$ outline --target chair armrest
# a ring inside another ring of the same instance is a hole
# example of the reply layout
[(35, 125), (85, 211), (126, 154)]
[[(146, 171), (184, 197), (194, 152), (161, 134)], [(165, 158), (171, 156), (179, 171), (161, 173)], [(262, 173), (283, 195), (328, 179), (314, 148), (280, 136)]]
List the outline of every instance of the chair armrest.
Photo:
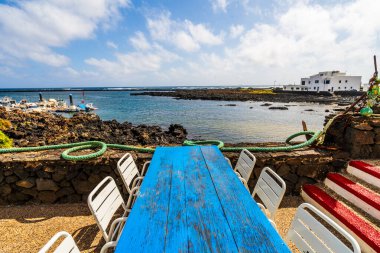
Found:
[(109, 232), (108, 237), (111, 242), (113, 240), (115, 235), (117, 235), (117, 239), (116, 242), (118, 240), (121, 233), (123, 226), (123, 222), (124, 224), (127, 220), (127, 217), (122, 217), (115, 219), (112, 223)]
[(265, 211), (266, 209), (264, 205), (260, 203), (257, 203), (257, 204), (264, 214), (265, 214)]
[(102, 248), (100, 252), (101, 253), (107, 253), (109, 248), (113, 248), (116, 247), (117, 243), (116, 241), (111, 241), (107, 243), (102, 247)]
[(148, 161), (144, 163), (143, 168), (141, 174), (142, 176), (146, 176), (145, 175), (146, 171), (145, 173), (146, 170), (149, 166), (151, 162), (152, 161)]
[(246, 180), (240, 176), (239, 177), (240, 181), (242, 182), (248, 191), (249, 193), (249, 188)]
[(145, 177), (140, 176), (138, 177), (137, 177), (133, 180), (131, 188), (131, 191), (129, 192), (132, 192), (134, 188), (139, 187), (139, 186), (144, 178)]
[(139, 191), (140, 187), (138, 186), (137, 186), (133, 188), (130, 193), (127, 201), (126, 207), (127, 209), (125, 210), (131, 209), (133, 204), (134, 204), (134, 202), (137, 198), (138, 194), (139, 196)]
[(38, 253), (44, 253), (49, 252), (49, 249), (56, 243), (59, 238), (63, 237), (68, 238), (66, 237), (71, 237), (71, 235), (65, 231), (61, 231), (57, 233), (44, 245), (43, 249), (42, 247)]
[(275, 229), (277, 232), (277, 227), (274, 221), (270, 219), (268, 219), (271, 224)]
[(232, 169), (232, 164), (229, 158), (225, 157), (226, 160)]

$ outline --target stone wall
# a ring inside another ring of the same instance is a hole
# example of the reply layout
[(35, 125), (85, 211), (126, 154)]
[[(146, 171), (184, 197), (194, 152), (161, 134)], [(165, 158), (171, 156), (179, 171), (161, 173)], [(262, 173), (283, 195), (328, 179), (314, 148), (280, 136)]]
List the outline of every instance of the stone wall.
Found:
[[(86, 201), (88, 195), (91, 191), (101, 180), (107, 176), (112, 176), (118, 184), (121, 191), (123, 191), (121, 179), (117, 176), (116, 163), (123, 153), (119, 151), (109, 151), (100, 158), (84, 161), (68, 161), (61, 159), (59, 151), (36, 152), (26, 153), (0, 155), (0, 204), (17, 204), (29, 202), (41, 203), (53, 203), (57, 202), (62, 203)], [(139, 154), (138, 157), (134, 154), (135, 159), (138, 166), (142, 166), (145, 161), (151, 159), (151, 154)]]
[[(120, 151), (109, 151), (103, 156), (94, 160), (72, 162), (60, 159), (60, 151), (45, 151), (36, 153), (21, 153), (0, 155), (0, 204), (42, 203), (61, 203), (86, 201), (89, 192), (105, 177), (109, 175), (113, 177), (123, 191), (122, 183), (115, 169), (118, 160), (124, 153)], [(339, 155), (328, 152), (309, 150), (302, 151), (271, 153), (256, 153), (257, 164), (249, 182), (250, 188), (252, 189), (263, 167), (268, 166), (275, 170), (287, 182), (287, 194), (299, 194), (300, 188), (303, 183), (312, 183), (324, 178), (327, 172), (339, 170), (345, 166), (347, 155)], [(133, 154), (139, 167), (146, 161), (151, 159), (151, 154)], [(230, 158), (234, 165), (237, 160), (239, 153), (226, 153), (225, 155)]]
[[(324, 179), (328, 172), (339, 171), (345, 168), (348, 160), (349, 154), (345, 152), (334, 152), (311, 149), (307, 150), (287, 152), (263, 153), (254, 153), (257, 159), (254, 171), (252, 174), (248, 184), (252, 192), (263, 167), (269, 167), (274, 170), (277, 174), (283, 178), (287, 186), (286, 195), (300, 195), (301, 186), (305, 183), (315, 183)], [(239, 154), (235, 153), (226, 153), (225, 155), (231, 158), (235, 165)]]
[(341, 149), (349, 153), (351, 157), (355, 159), (360, 158), (380, 158), (380, 117), (367, 117), (356, 115), (346, 114), (348, 115), (341, 116), (335, 119), (333, 124), (329, 128), (327, 132), (324, 144), (328, 146), (334, 146), (339, 149)]

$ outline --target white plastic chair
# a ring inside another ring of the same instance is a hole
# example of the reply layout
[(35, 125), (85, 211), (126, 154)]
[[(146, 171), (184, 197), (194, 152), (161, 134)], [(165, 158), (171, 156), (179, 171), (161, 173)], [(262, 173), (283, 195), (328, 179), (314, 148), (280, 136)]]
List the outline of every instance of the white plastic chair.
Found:
[[(137, 188), (132, 191), (126, 205), (119, 191), (113, 178), (108, 176), (99, 183), (92, 192), (88, 195), (88, 205), (106, 242), (117, 241), (118, 238), (127, 219), (127, 215), (130, 211), (130, 208), (132, 204), (135, 194), (138, 190)], [(124, 210), (124, 214), (119, 218), (115, 219), (112, 223), (108, 232), (107, 233), (107, 228), (116, 212), (121, 206)]]
[[(256, 157), (246, 149), (243, 149), (240, 154), (238, 160), (234, 169), (234, 171), (244, 185), (249, 191), (248, 182), (250, 177), (253, 171), (256, 161)], [(227, 161), (230, 165), (232, 168), (232, 165), (229, 159), (227, 157), (226, 159)]]
[[(352, 236), (336, 223), (312, 205), (307, 203), (303, 203), (298, 208), (293, 221), (286, 236), (286, 240), (292, 241), (301, 252), (310, 252), (343, 253), (352, 252), (357, 253), (361, 252), (359, 245), (355, 239)], [(317, 216), (332, 227), (351, 244), (352, 249), (346, 246), (342, 241), (320, 222), (314, 217)]]
[(267, 209), (269, 213), (269, 218), (274, 219), (275, 214), (282, 200), (286, 190), (286, 185), (285, 181), (272, 170), (268, 167), (265, 167), (262, 171), (254, 189), (252, 193), (252, 197), (254, 198), (256, 194), (261, 200), (264, 204), (258, 203), (259, 206), (265, 214), (265, 209)]
[(141, 173), (140, 173), (134, 160), (131, 154), (127, 153), (118, 161), (117, 165), (117, 169), (129, 194), (131, 194), (132, 190), (139, 187), (144, 177), (143, 177), (147, 168), (150, 163), (150, 161), (144, 163), (143, 168)]
[(109, 249), (114, 248), (117, 246), (117, 242), (113, 241), (106, 243), (101, 249), (100, 253), (107, 253)]
[(47, 243), (38, 253), (47, 253), (58, 240), (62, 237), (64, 237), (63, 241), (55, 248), (54, 253), (80, 253), (80, 252), (72, 236), (68, 233), (64, 231), (61, 231), (54, 235)]

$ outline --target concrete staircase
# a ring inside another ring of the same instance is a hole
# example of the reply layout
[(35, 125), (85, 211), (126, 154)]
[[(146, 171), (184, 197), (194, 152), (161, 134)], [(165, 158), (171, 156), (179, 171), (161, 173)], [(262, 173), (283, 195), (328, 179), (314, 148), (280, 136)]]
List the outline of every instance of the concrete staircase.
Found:
[(351, 161), (348, 166), (345, 172), (339, 173), (329, 173), (326, 178), (323, 184), (317, 185), (304, 185), (301, 194), (305, 201), (314, 205), (339, 224), (357, 240), (361, 248), (362, 252), (380, 252), (380, 168), (361, 161)]

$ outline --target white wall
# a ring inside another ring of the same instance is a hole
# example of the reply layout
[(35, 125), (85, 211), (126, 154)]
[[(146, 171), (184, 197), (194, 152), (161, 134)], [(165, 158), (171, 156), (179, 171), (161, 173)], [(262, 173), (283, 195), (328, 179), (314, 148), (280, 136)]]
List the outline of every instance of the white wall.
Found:
[[(361, 76), (345, 76), (340, 73), (332, 75), (329, 71), (326, 76), (326, 73), (321, 73), (309, 77), (310, 85), (307, 81), (308, 91), (329, 91), (331, 92), (336, 91), (346, 91), (355, 90), (359, 91), (361, 84)], [(325, 79), (331, 80), (329, 84), (324, 83)], [(301, 82), (305, 79), (302, 77)]]
[(333, 87), (333, 91), (346, 91), (355, 90), (360, 91), (361, 81), (361, 77), (359, 76), (336, 76), (331, 79), (331, 83), (328, 88), (331, 90)]

